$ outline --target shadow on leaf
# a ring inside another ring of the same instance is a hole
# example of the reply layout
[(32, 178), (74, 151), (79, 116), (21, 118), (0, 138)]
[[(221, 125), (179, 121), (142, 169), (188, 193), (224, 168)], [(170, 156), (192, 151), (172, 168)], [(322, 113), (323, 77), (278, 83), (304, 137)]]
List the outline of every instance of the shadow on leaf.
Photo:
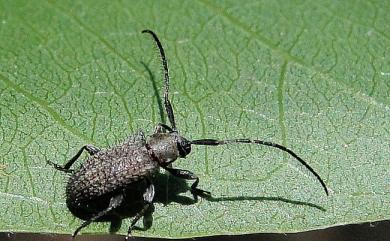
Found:
[(315, 208), (321, 211), (326, 211), (326, 209), (318, 205), (311, 203), (288, 199), (281, 197), (258, 197), (243, 196), (239, 197), (216, 197), (218, 198), (210, 197), (209, 197), (204, 198), (208, 201), (214, 202), (227, 201), (241, 201), (246, 200), (253, 201), (272, 201), (283, 202), (296, 205), (302, 206), (306, 206), (310, 207)]
[[(158, 173), (153, 180), (156, 192), (153, 204), (154, 203), (161, 203), (164, 205), (168, 205), (171, 203), (177, 203), (183, 205), (193, 205), (196, 201), (192, 198), (180, 195), (191, 191), (185, 180), (181, 179), (166, 174)], [(125, 202), (126, 204), (120, 207), (108, 217), (99, 221), (111, 221), (110, 230), (111, 233), (115, 233), (120, 229), (122, 220), (128, 218), (134, 217), (143, 207), (143, 199), (142, 195), (146, 187), (146, 183), (140, 182), (129, 188), (126, 193)], [(326, 211), (326, 209), (318, 205), (308, 202), (293, 200), (281, 197), (256, 197), (248, 196), (226, 197), (212, 197), (204, 197), (207, 201), (214, 202), (245, 201), (243, 200), (258, 201), (263, 201), (282, 202), (290, 204), (315, 208), (321, 211)], [(142, 228), (137, 226), (133, 229), (145, 231), (152, 227), (153, 219), (154, 205), (152, 205), (144, 216)]]

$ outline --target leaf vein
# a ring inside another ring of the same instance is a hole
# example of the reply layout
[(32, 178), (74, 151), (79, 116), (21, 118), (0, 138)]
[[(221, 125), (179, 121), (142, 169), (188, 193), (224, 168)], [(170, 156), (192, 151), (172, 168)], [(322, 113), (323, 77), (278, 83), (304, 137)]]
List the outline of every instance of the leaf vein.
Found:
[(0, 74), (0, 79), (2, 79), (4, 83), (14, 90), (18, 93), (22, 94), (24, 96), (32, 102), (37, 104), (40, 108), (44, 109), (52, 118), (57, 124), (74, 135), (80, 138), (89, 143), (94, 143), (94, 142), (81, 132), (77, 129), (70, 125), (66, 123), (59, 113), (58, 113), (51, 107), (49, 105), (46, 101), (39, 98), (33, 95), (14, 83), (9, 79), (4, 76), (5, 75)]

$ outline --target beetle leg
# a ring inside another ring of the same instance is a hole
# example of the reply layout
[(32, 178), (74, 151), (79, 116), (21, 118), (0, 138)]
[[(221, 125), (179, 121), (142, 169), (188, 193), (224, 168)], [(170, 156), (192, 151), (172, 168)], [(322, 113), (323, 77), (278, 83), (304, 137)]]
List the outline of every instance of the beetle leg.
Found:
[(131, 233), (133, 228), (139, 219), (145, 215), (145, 213), (152, 204), (155, 195), (155, 191), (154, 186), (150, 179), (148, 178), (145, 179), (148, 185), (143, 195), (143, 196), (145, 203), (145, 204), (141, 211), (138, 213), (136, 215), (132, 221), (131, 224), (128, 229), (128, 233), (126, 236), (125, 240), (128, 240), (129, 237), (131, 237)]
[(199, 177), (198, 177), (193, 173), (191, 171), (179, 169), (172, 168), (167, 166), (168, 167), (164, 167), (164, 169), (171, 173), (174, 176), (188, 180), (195, 180), (195, 181), (191, 186), (191, 192), (193, 195), (195, 200), (197, 201), (199, 195), (204, 197), (207, 196), (211, 196), (211, 192), (207, 191), (197, 188), (199, 181)]
[(124, 199), (124, 198), (123, 194), (118, 194), (110, 199), (110, 202), (108, 207), (104, 210), (100, 212), (93, 217), (86, 221), (80, 226), (76, 229), (72, 236), (74, 238), (78, 233), (81, 229), (87, 226), (92, 222), (93, 222), (106, 215), (111, 211), (121, 205)]
[(91, 145), (85, 145), (78, 151), (76, 155), (69, 160), (66, 164), (62, 166), (52, 162), (48, 160), (47, 163), (47, 164), (51, 165), (56, 169), (64, 172), (71, 173), (74, 171), (69, 168), (73, 165), (73, 164), (80, 156), (85, 149), (91, 156), (99, 152), (100, 151), (98, 148)]
[(165, 133), (166, 131), (171, 132), (173, 132), (172, 128), (167, 125), (162, 123), (158, 123), (156, 127), (155, 128), (155, 132), (154, 130), (155, 135), (157, 133)]

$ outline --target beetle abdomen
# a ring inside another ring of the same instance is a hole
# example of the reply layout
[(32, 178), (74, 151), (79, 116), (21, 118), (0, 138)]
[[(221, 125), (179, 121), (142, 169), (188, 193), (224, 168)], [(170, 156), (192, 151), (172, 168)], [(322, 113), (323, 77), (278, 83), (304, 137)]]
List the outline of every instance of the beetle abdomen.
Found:
[(109, 193), (114, 192), (119, 189), (121, 190), (125, 189), (127, 185), (141, 180), (156, 173), (159, 168), (158, 163), (153, 161), (145, 147), (140, 145), (136, 145), (133, 143), (125, 143), (110, 150), (100, 152), (88, 158), (82, 165), (79, 170), (74, 173), (69, 179), (66, 190), (67, 198), (67, 203), (70, 202), (78, 203), (94, 199)]

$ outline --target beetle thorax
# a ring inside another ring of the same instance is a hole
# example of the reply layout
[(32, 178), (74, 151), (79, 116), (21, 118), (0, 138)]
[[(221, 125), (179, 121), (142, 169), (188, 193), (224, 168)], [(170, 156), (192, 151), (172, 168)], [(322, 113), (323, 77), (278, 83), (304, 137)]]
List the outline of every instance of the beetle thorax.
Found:
[(191, 150), (190, 146), (190, 142), (176, 133), (156, 133), (149, 137), (148, 144), (156, 157), (158, 158), (160, 165), (167, 165), (171, 163), (180, 157), (185, 157)]
[(158, 158), (160, 165), (167, 164), (168, 164), (176, 160), (179, 156), (179, 154), (177, 146), (176, 141), (173, 135), (169, 133), (156, 133), (151, 136), (148, 142), (149, 145), (155, 156)]

